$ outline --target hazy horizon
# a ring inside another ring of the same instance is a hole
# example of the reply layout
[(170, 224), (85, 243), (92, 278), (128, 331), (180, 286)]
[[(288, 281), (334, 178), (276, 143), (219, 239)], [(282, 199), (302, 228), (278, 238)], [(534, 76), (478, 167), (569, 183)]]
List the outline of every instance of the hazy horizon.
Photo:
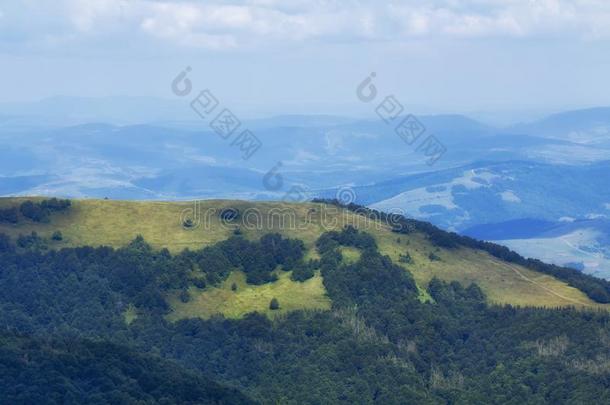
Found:
[[(155, 124), (151, 119), (138, 119), (138, 116), (148, 110), (147, 115), (152, 116), (161, 111), (167, 120), (175, 112), (175, 122), (196, 122), (197, 118), (183, 100), (169, 97), (136, 96), (114, 95), (97, 97), (93, 96), (76, 96), (55, 95), (26, 101), (8, 101), (0, 102), (0, 115), (27, 117), (35, 118), (40, 112), (46, 115), (70, 114), (70, 108), (75, 105), (82, 109), (87, 109), (82, 103), (91, 103), (90, 116), (83, 116), (82, 123), (106, 123), (118, 125), (143, 124)], [(477, 110), (447, 110), (421, 106), (405, 106), (409, 113), (426, 116), (460, 115), (490, 126), (501, 128), (524, 123), (534, 122), (556, 114), (610, 107), (610, 105), (584, 105), (571, 108)], [(378, 118), (371, 106), (357, 102), (343, 104), (319, 105), (284, 105), (279, 107), (259, 106), (236, 102), (229, 105), (238, 112), (242, 118), (249, 120), (271, 119), (290, 116), (325, 116), (352, 119), (373, 120)], [(125, 108), (132, 108), (132, 111), (123, 111), (133, 115), (131, 122), (120, 122), (104, 114), (109, 107), (118, 111)], [(95, 115), (94, 106), (101, 110), (99, 115)], [(39, 110), (32, 108), (39, 105)]]
[(382, 94), (393, 94), (413, 113), (509, 114), (535, 112), (540, 115), (567, 110), (610, 105), (610, 94), (601, 89), (607, 88), (610, 54), (606, 51), (610, 33), (610, 5), (594, 1), (475, 1), (436, 0), (425, 5), (412, 0), (380, 4), (370, 1), (289, 2), (253, 0), (218, 2), (139, 0), (133, 1), (115, 0), (84, 2), (64, 0), (31, 2), (0, 2), (0, 61), (2, 69), (0, 102), (29, 102), (59, 95), (74, 97), (138, 96), (172, 99), (169, 82), (188, 65), (195, 88), (209, 88), (226, 103), (243, 110), (243, 114), (273, 115), (291, 113), (358, 114), (369, 111), (355, 99), (355, 87), (371, 72), (377, 73), (376, 84)]

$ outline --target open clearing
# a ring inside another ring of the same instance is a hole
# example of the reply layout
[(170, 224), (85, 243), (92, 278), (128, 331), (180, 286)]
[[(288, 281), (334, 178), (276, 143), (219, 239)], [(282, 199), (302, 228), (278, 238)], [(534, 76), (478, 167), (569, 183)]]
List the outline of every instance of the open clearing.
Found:
[[(169, 299), (173, 312), (168, 316), (169, 320), (197, 317), (208, 318), (214, 315), (221, 314), (228, 318), (239, 318), (249, 312), (256, 311), (272, 317), (291, 311), (301, 309), (314, 309), (323, 310), (330, 309), (330, 300), (327, 296), (319, 272), (312, 278), (303, 282), (295, 282), (290, 279), (290, 272), (278, 271), (278, 278), (277, 282), (260, 285), (251, 285), (246, 283), (245, 273), (238, 271), (233, 271), (220, 287), (213, 287), (202, 290), (193, 287), (189, 291), (191, 298), (189, 302), (183, 304), (176, 294)], [(279, 300), (280, 310), (270, 310), (269, 305), (272, 298)], [(233, 284), (237, 287), (234, 292), (231, 288)]]

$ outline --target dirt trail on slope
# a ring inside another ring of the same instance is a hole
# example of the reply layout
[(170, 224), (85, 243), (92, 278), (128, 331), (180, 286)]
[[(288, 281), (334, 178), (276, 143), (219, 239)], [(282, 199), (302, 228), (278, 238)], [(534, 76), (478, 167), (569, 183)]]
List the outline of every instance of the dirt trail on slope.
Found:
[(493, 259), (492, 261), (497, 264), (505, 267), (511, 270), (524, 280), (531, 283), (555, 296), (570, 302), (584, 306), (590, 306), (590, 303), (586, 303), (572, 298), (567, 297), (557, 292), (550, 288), (545, 286), (538, 282), (526, 276), (516, 267), (510, 264), (506, 263)]

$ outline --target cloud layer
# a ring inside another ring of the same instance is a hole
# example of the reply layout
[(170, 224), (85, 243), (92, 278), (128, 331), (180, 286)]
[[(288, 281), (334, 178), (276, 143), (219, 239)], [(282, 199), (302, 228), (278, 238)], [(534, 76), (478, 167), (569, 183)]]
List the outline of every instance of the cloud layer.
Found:
[(4, 48), (18, 45), (36, 48), (49, 48), (65, 46), (73, 43), (102, 41), (108, 39), (135, 42), (146, 41), (154, 44), (205, 49), (232, 49), (249, 48), (301, 41), (353, 42), (363, 41), (404, 41), (429, 38), (562, 38), (566, 37), (587, 40), (610, 40), (610, 2), (603, 0), (445, 0), (421, 1), (406, 0), (389, 2), (346, 0), (279, 1), (275, 0), (213, 1), (131, 0), (25, 0), (0, 4), (0, 42)]

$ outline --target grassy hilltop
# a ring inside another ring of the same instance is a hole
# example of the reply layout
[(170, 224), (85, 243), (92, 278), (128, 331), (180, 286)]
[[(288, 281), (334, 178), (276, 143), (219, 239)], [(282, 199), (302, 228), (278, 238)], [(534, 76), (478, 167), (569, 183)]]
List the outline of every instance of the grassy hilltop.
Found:
[[(465, 248), (445, 249), (435, 246), (422, 233), (394, 234), (387, 224), (372, 221), (347, 210), (316, 203), (253, 202), (218, 200), (208, 200), (197, 202), (151, 202), (96, 200), (73, 200), (69, 210), (52, 214), (48, 223), (21, 219), (17, 224), (0, 223), (0, 231), (15, 238), (35, 231), (47, 240), (50, 248), (107, 245), (121, 248), (140, 234), (155, 248), (166, 248), (173, 253), (188, 249), (196, 249), (214, 244), (230, 237), (237, 227), (247, 239), (257, 239), (268, 232), (278, 232), (287, 237), (301, 239), (307, 248), (306, 258), (316, 258), (315, 241), (324, 231), (337, 230), (348, 224), (371, 234), (375, 239), (381, 252), (410, 271), (422, 292), (422, 300), (428, 299), (423, 291), (434, 276), (446, 281), (457, 281), (466, 285), (476, 281), (491, 303), (546, 307), (610, 307), (593, 302), (586, 294), (560, 280), (499, 259), (482, 251)], [(277, 282), (257, 286), (246, 284), (242, 273), (235, 271), (221, 285), (200, 290), (193, 287), (190, 292), (193, 299), (186, 303), (181, 302), (177, 296), (169, 298), (173, 309), (170, 319), (190, 317), (207, 317), (219, 312), (229, 317), (237, 317), (254, 310), (276, 314), (303, 308), (322, 309), (329, 308), (330, 304), (319, 274), (304, 283), (292, 281), (286, 273), (280, 274)], [(239, 210), (241, 217), (239, 221), (222, 221), (219, 214), (230, 208)], [(26, 198), (5, 198), (0, 200), (0, 208), (11, 207), (23, 202)], [(342, 252), (346, 261), (356, 261), (359, 253), (353, 248)], [(269, 299), (277, 297), (281, 305), (280, 311), (268, 311)], [(59, 230), (64, 238), (60, 241), (52, 241), (52, 234)], [(185, 228), (184, 223), (187, 218), (192, 219), (192, 227)], [(412, 261), (400, 260), (407, 252)]]

